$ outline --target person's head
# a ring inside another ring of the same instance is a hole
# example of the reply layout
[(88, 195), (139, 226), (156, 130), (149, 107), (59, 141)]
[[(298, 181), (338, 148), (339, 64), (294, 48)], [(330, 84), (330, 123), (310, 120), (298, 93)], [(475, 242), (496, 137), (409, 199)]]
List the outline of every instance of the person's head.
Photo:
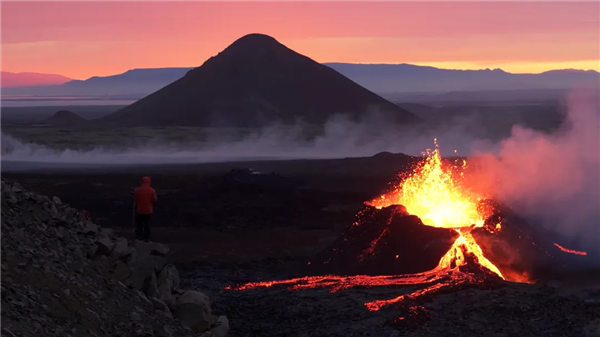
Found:
[(147, 185), (149, 186), (151, 182), (151, 181), (150, 177), (146, 176), (145, 176), (143, 177), (142, 178), (142, 185)]

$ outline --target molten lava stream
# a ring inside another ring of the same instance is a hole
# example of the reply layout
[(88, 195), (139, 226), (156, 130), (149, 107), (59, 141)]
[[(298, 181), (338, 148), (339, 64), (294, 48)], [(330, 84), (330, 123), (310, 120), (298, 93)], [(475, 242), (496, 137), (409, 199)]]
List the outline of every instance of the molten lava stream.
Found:
[(227, 287), (227, 289), (246, 290), (277, 285), (287, 285), (289, 290), (298, 290), (314, 288), (330, 288), (331, 292), (359, 287), (394, 286), (425, 284), (432, 284), (426, 288), (421, 289), (407, 295), (402, 295), (391, 299), (368, 302), (364, 305), (371, 311), (376, 311), (387, 305), (401, 301), (406, 298), (413, 298), (433, 292), (448, 286), (456, 285), (462, 282), (474, 283), (474, 278), (470, 275), (463, 272), (458, 268), (466, 265), (465, 251), (474, 255), (477, 261), (484, 266), (488, 264), (496, 270), (498, 276), (503, 277), (496, 267), (483, 257), (480, 249), (468, 231), (464, 232), (458, 231), (461, 235), (446, 254), (442, 257), (437, 267), (431, 270), (422, 273), (386, 276), (369, 276), (365, 275), (347, 276), (330, 275), (310, 277), (304, 277), (286, 280), (250, 283), (235, 287)]
[(586, 256), (587, 254), (587, 252), (583, 251), (579, 251), (565, 248), (560, 245), (556, 243), (552, 243), (563, 252), (572, 254)]
[[(250, 283), (227, 289), (246, 290), (277, 285), (286, 285), (291, 290), (297, 290), (313, 288), (329, 288), (331, 292), (358, 287), (416, 285), (420, 284), (429, 286), (412, 293), (385, 300), (375, 301), (364, 303), (369, 310), (376, 311), (387, 305), (409, 298), (414, 298), (441, 290), (442, 288), (467, 284), (480, 283), (484, 280), (483, 276), (463, 272), (460, 268), (472, 263), (465, 258), (472, 255), (471, 260), (502, 279), (505, 279), (501, 271), (484, 256), (481, 248), (472, 236), (471, 231), (475, 228), (484, 226), (485, 219), (490, 215), (478, 207), (480, 201), (485, 196), (477, 195), (460, 185), (459, 180), (464, 178), (462, 173), (456, 178), (452, 170), (444, 167), (438, 148), (432, 152), (428, 150), (424, 161), (405, 177), (401, 184), (391, 192), (365, 204), (381, 209), (393, 205), (403, 205), (409, 213), (417, 216), (422, 220), (424, 225), (452, 229), (456, 231), (459, 235), (449, 250), (440, 260), (436, 268), (429, 271), (415, 274), (384, 276), (368, 276), (364, 275), (348, 276), (331, 275), (311, 277), (304, 277), (286, 280)], [(462, 169), (466, 168), (466, 161), (462, 161)], [(502, 230), (499, 223), (494, 231)]]

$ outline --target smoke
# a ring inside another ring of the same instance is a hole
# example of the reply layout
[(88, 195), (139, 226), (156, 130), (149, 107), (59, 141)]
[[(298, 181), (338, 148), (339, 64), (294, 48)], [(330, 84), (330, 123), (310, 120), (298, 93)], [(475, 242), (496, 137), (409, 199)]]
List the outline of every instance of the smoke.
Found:
[(222, 130), (216, 130), (201, 140), (176, 142), (156, 139), (125, 148), (99, 146), (88, 150), (62, 149), (38, 143), (27, 143), (2, 132), (1, 147), (3, 171), (10, 167), (5, 164), (25, 162), (29, 165), (53, 164), (90, 165), (110, 165), (203, 163), (260, 160), (311, 159), (328, 159), (352, 157), (368, 157), (384, 151), (420, 156), (423, 150), (433, 147), (433, 139), (437, 138), (443, 156), (453, 155), (454, 150), (463, 155), (472, 154), (471, 165), (475, 188), (480, 189), (507, 203), (531, 222), (536, 222), (571, 238), (573, 245), (592, 247), (600, 242), (600, 178), (599, 101), (598, 92), (578, 90), (569, 95), (566, 106), (566, 122), (557, 132), (549, 134), (516, 125), (501, 141), (490, 135), (472, 115), (430, 125), (427, 130), (402, 127), (392, 122), (389, 116), (374, 110), (360, 121), (353, 121), (342, 115), (333, 116), (322, 129), (314, 131), (308, 140), (306, 128), (300, 124), (292, 126), (272, 125), (239, 137), (222, 136)]
[(566, 121), (558, 131), (552, 134), (546, 134), (519, 126), (513, 126), (511, 136), (501, 142), (497, 155), (475, 150), (476, 158), (472, 159), (475, 188), (488, 192), (492, 191), (495, 197), (507, 203), (520, 215), (547, 228), (568, 237), (572, 240), (569, 244), (597, 249), (600, 242), (600, 127), (599, 119), (600, 111), (600, 96), (597, 90), (575, 90), (567, 97), (566, 112)]
[[(222, 128), (214, 128), (201, 140), (168, 141), (163, 139), (151, 139), (142, 144), (132, 145), (127, 147), (100, 145), (91, 149), (83, 150), (68, 147), (60, 149), (56, 146), (22, 141), (2, 131), (1, 148), (3, 166), (14, 162), (34, 164), (63, 164), (124, 165), (147, 164), (203, 163), (259, 160), (314, 159), (329, 159), (355, 157), (369, 157), (381, 152), (402, 153), (420, 156), (425, 149), (432, 147), (434, 138), (447, 149), (467, 153), (473, 142), (471, 138), (465, 136), (465, 123), (461, 122), (451, 126), (436, 127), (425, 132), (421, 129), (417, 130), (399, 126), (386, 114), (373, 110), (366, 117), (357, 121), (349, 119), (346, 115), (335, 115), (321, 128), (317, 130), (308, 129), (300, 123), (291, 126), (273, 125), (248, 133), (241, 137), (237, 135), (225, 135)], [(49, 139), (55, 136), (48, 135)]]

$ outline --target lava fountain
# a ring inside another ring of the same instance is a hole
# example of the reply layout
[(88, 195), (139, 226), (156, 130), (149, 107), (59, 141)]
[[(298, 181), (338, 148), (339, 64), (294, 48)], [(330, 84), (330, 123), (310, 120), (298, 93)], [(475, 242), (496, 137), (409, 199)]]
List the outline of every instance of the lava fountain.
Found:
[[(380, 286), (423, 285), (421, 289), (409, 294), (404, 294), (394, 298), (364, 303), (368, 310), (376, 311), (385, 306), (407, 300), (414, 300), (446, 290), (450, 290), (470, 286), (486, 286), (503, 280), (517, 282), (530, 282), (526, 276), (507, 270), (503, 272), (486, 257), (471, 232), (478, 228), (482, 228), (493, 234), (502, 231), (502, 223), (489, 224), (491, 210), (481, 201), (488, 197), (470, 190), (465, 182), (464, 170), (467, 164), (466, 159), (454, 164), (443, 162), (436, 142), (434, 151), (428, 150), (424, 153), (424, 160), (420, 162), (409, 172), (400, 176), (401, 180), (392, 191), (364, 204), (380, 209), (395, 206), (409, 214), (420, 218), (423, 225), (455, 231), (457, 235), (449, 250), (442, 256), (436, 267), (428, 271), (412, 274), (370, 276), (366, 275), (342, 276), (336, 275), (310, 276), (286, 280), (279, 280), (244, 284), (226, 288), (236, 290), (244, 290), (281, 285), (286, 286), (291, 290), (299, 290), (313, 288), (328, 288), (331, 292), (360, 287), (364, 288)], [(411, 312), (415, 307), (414, 303), (409, 305)], [(360, 226), (360, 222), (356, 222), (351, 226)], [(378, 244), (376, 239), (372, 245)]]

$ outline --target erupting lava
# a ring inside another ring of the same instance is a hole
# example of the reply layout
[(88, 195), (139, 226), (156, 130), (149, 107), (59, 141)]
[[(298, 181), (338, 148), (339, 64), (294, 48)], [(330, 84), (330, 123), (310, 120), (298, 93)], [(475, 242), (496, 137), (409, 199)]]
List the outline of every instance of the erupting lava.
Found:
[[(467, 252), (474, 255), (478, 263), (503, 279), (505, 278), (497, 267), (484, 257), (481, 249), (470, 233), (473, 228), (483, 227), (486, 219), (489, 215), (485, 210), (478, 206), (483, 197), (476, 195), (460, 184), (460, 179), (464, 178), (464, 170), (466, 166), (466, 160), (462, 160), (462, 166), (458, 177), (450, 168), (445, 168), (435, 140), (436, 147), (435, 151), (427, 150), (425, 160), (414, 168), (402, 182), (391, 192), (366, 204), (379, 208), (387, 207), (393, 205), (403, 205), (410, 214), (418, 216), (425, 225), (436, 227), (453, 228), (459, 235), (453, 246), (441, 260), (435, 271), (444, 272), (450, 271), (453, 264), (458, 268), (466, 263), (463, 253)], [(501, 226), (497, 223), (496, 230), (500, 230)]]
[[(386, 305), (398, 302), (404, 299), (413, 298), (437, 291), (445, 287), (466, 284), (481, 284), (486, 278), (464, 271), (462, 267), (472, 264), (477, 264), (503, 279), (505, 278), (499, 269), (484, 256), (481, 249), (471, 234), (472, 229), (483, 226), (488, 214), (478, 205), (482, 197), (474, 194), (459, 184), (463, 177), (463, 172), (458, 172), (448, 165), (444, 165), (436, 144), (436, 148), (433, 152), (429, 150), (425, 153), (425, 159), (413, 169), (393, 191), (365, 204), (381, 209), (393, 205), (403, 205), (410, 214), (418, 216), (426, 226), (442, 227), (455, 230), (459, 235), (449, 250), (440, 260), (436, 268), (426, 272), (406, 275), (376, 276), (359, 275), (355, 276), (342, 276), (330, 275), (315, 277), (307, 277), (278, 281), (250, 283), (233, 288), (241, 290), (278, 285), (287, 285), (293, 290), (321, 287), (328, 287), (332, 292), (355, 287), (363, 287), (426, 284), (430, 286), (407, 295), (402, 295), (392, 299), (375, 301), (364, 303), (369, 310), (376, 311)], [(501, 226), (497, 223), (493, 231), (501, 230)], [(462, 169), (466, 168), (466, 161), (462, 161)]]

